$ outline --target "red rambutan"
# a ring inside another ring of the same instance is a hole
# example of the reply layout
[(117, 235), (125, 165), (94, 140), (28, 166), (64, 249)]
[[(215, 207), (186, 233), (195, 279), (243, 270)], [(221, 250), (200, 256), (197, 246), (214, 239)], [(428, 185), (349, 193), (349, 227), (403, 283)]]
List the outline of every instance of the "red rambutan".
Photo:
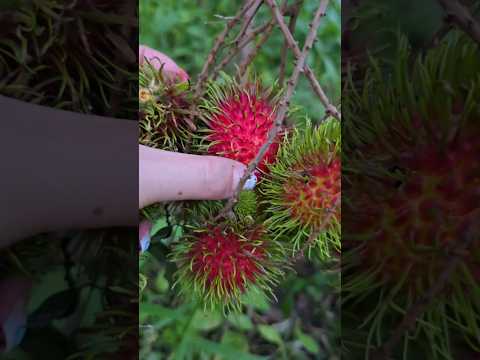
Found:
[(295, 130), (290, 137), (286, 137), (279, 152), (278, 161), (270, 167), (270, 174), (262, 185), (261, 190), (265, 196), (264, 202), (270, 215), (266, 222), (267, 227), (274, 235), (275, 239), (284, 238), (293, 244), (293, 251), (300, 249), (303, 243), (310, 239), (311, 245), (319, 246), (321, 257), (329, 257), (331, 248), (340, 248), (340, 215), (341, 177), (340, 142), (340, 124), (334, 118), (316, 127), (309, 122), (303, 132)]
[(275, 255), (280, 248), (274, 247), (272, 242), (267, 239), (264, 229), (259, 226), (246, 230), (230, 228), (223, 229), (217, 225), (195, 231), (189, 238), (185, 239), (175, 247), (172, 258), (176, 261), (179, 269), (177, 274), (178, 279), (176, 283), (182, 287), (182, 292), (192, 292), (206, 304), (213, 308), (219, 306), (225, 309), (239, 309), (241, 305), (241, 296), (252, 287), (271, 292), (269, 285), (276, 283), (277, 279), (282, 272), (275, 263)]
[[(278, 92), (273, 88), (265, 90), (258, 81), (242, 86), (238, 84), (231, 78), (226, 78), (226, 83), (221, 85), (212, 82), (208, 89), (206, 98), (202, 106), (208, 134), (206, 140), (210, 144), (206, 150), (209, 154), (222, 156), (239, 161), (246, 165), (253, 160), (262, 146), (267, 140), (269, 131), (273, 126), (275, 119), (275, 112), (278, 100)], [(262, 171), (266, 170), (266, 164), (275, 162), (280, 136), (269, 148), (266, 154), (259, 164), (258, 169)]]

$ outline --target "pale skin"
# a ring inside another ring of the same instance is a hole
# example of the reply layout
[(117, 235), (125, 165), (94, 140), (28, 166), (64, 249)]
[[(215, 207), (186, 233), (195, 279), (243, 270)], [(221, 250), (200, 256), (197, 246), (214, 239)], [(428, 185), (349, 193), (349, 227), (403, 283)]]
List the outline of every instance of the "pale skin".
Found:
[[(219, 157), (178, 154), (138, 145), (138, 122), (68, 112), (31, 104), (0, 96), (0, 106), (3, 118), (10, 121), (3, 121), (0, 132), (1, 195), (0, 204), (0, 248), (39, 233), (71, 229), (80, 229), (138, 225), (138, 209), (157, 202), (178, 200), (223, 199), (231, 196), (245, 170), (245, 166), (235, 161)], [(175, 73), (181, 78), (188, 75), (166, 56), (149, 48), (140, 47), (140, 56), (154, 59), (160, 67), (161, 60), (165, 62), (164, 70)]]

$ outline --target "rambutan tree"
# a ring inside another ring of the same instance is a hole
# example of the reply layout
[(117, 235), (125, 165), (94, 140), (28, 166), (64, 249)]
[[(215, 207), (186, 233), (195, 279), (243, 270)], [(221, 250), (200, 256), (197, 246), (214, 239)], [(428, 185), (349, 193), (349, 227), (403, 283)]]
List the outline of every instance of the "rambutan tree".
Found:
[[(216, 39), (199, 74), (188, 81), (168, 79), (147, 60), (140, 68), (140, 144), (167, 150), (194, 154), (223, 156), (244, 163), (247, 169), (233, 197), (224, 201), (191, 201), (157, 204), (141, 210), (141, 216), (152, 225), (144, 227), (143, 239), (152, 238), (152, 244), (162, 244), (165, 264), (164, 283), (173, 284), (174, 303), (193, 306), (206, 314), (218, 311), (226, 317), (236, 316), (252, 305), (252, 298), (262, 298), (274, 302), (285, 277), (294, 273), (299, 260), (314, 261), (330, 268), (335, 267), (340, 255), (341, 138), (339, 109), (327, 96), (307, 60), (312, 47), (319, 42), (317, 32), (329, 8), (329, 1), (320, 1), (315, 7), (303, 44), (295, 40), (293, 33), (296, 18), (304, 5), (302, 1), (280, 5), (274, 0), (248, 0), (234, 16), (225, 19), (225, 28)], [(281, 51), (281, 62), (278, 81), (269, 80), (255, 69), (254, 60), (263, 51), (263, 45), (274, 32), (281, 35), (286, 47)], [(301, 77), (305, 77), (318, 104), (322, 104), (323, 112), (308, 116), (300, 103), (291, 101)], [(150, 262), (159, 260), (152, 245), (148, 250), (143, 245), (140, 280), (141, 290), (149, 286), (153, 276), (148, 270)], [(151, 319), (156, 307), (142, 301), (145, 312), (144, 319)], [(144, 329), (144, 348), (154, 347)], [(293, 57), (293, 63), (285, 64), (289, 56)], [(239, 57), (235, 67), (228, 67)], [(290, 16), (290, 24), (286, 24), (286, 16)], [(141, 325), (148, 326), (148, 320)]]

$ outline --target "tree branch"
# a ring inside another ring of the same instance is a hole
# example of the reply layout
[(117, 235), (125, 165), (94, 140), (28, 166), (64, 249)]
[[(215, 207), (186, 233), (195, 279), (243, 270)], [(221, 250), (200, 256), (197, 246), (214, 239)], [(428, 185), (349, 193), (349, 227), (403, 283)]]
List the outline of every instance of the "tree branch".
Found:
[(263, 34), (259, 41), (256, 45), (255, 47), (242, 62), (240, 65), (239, 70), (239, 74), (241, 75), (245, 74), (247, 68), (251, 63), (258, 53), (260, 49), (269, 38), (272, 32), (275, 23), (272, 18), (272, 20), (267, 24), (267, 26), (263, 32)]
[(232, 60), (238, 53), (238, 52), (252, 41), (253, 41), (258, 34), (268, 31), (267, 29), (269, 28), (271, 22), (260, 26), (250, 32), (245, 38), (241, 39), (235, 41), (234, 45), (230, 51), (227, 55), (214, 69), (212, 73), (212, 79), (216, 79), (219, 73), (225, 66), (229, 64)]
[[(289, 29), (293, 35), (295, 28), (299, 13), (304, 0), (298, 0), (293, 4), (292, 13), (290, 16)], [(286, 39), (284, 46), (281, 50), (281, 60), (279, 74), (279, 85), (283, 86), (285, 78), (285, 72), (288, 44)]]
[[(247, 180), (251, 175), (265, 155), (279, 133), (281, 132), (291, 99), (295, 89), (301, 72), (305, 65), (306, 58), (312, 47), (315, 40), (318, 28), (322, 17), (324, 17), (326, 8), (328, 4), (328, 0), (322, 0), (316, 12), (313, 20), (310, 24), (310, 30), (308, 34), (302, 51), (298, 57), (295, 67), (291, 76), (287, 83), (287, 88), (279, 104), (276, 114), (274, 123), (268, 134), (267, 140), (260, 149), (254, 159), (250, 162), (244, 175), (236, 188), (234, 196), (231, 197), (223, 209), (215, 218), (216, 221), (227, 215), (232, 209), (234, 205), (238, 200), (238, 196)], [(282, 16), (278, 7), (273, 0), (266, 0), (269, 5), (274, 9), (278, 16)]]
[[(341, 114), (336, 108), (330, 101), (323, 90), (310, 67), (305, 63), (303, 70), (305, 74), (310, 82), (313, 89), (326, 109), (326, 113), (330, 114), (339, 120), (341, 120)], [(270, 7), (279, 26), (284, 34), (286, 41), (288, 44), (289, 48), (291, 48), (297, 60), (301, 57), (301, 51), (298, 45), (283, 19), (283, 17), (279, 10), (278, 6), (274, 0), (265, 0)], [(320, 6), (325, 8), (329, 1), (322, 1)]]
[(220, 48), (224, 43), (230, 31), (255, 3), (256, 3), (260, 0), (251, 0), (247, 2), (235, 16), (227, 22), (224, 29), (216, 39), (214, 45), (209, 53), (206, 61), (198, 78), (194, 91), (195, 97), (198, 98), (202, 93), (204, 89), (205, 83), (208, 77), (208, 72), (210, 67), (215, 61), (216, 56)]

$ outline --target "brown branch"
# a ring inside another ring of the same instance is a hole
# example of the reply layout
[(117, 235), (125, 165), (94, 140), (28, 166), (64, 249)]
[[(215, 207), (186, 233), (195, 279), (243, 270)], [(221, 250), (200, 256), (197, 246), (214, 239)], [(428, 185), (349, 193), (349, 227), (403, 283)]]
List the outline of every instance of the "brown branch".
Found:
[(271, 34), (274, 27), (275, 23), (272, 18), (272, 20), (267, 24), (267, 26), (264, 31), (262, 36), (259, 41), (256, 45), (255, 47), (242, 62), (240, 65), (239, 69), (239, 73), (240, 75), (244, 75), (248, 66), (249, 66), (258, 53), (260, 49), (269, 38)]
[[(214, 80), (218, 77), (219, 72), (232, 61), (234, 57), (238, 54), (238, 52), (246, 46), (252, 41), (260, 34), (263, 33), (265, 34), (271, 32), (274, 25), (274, 20), (272, 19), (271, 21), (264, 24), (252, 30), (242, 38), (241, 36), (242, 32), (237, 36), (233, 43), (233, 46), (229, 52), (225, 57), (213, 70), (211, 78)], [(249, 60), (247, 67), (258, 52), (260, 46), (258, 46), (253, 50), (253, 54)], [(267, 40), (269, 36), (266, 36), (266, 39), (262, 38), (259, 42), (263, 44)], [(282, 7), (282, 11), (288, 11), (288, 7), (286, 5)], [(246, 21), (250, 22), (249, 20)]]
[(234, 45), (230, 51), (226, 56), (214, 69), (212, 73), (212, 79), (216, 79), (220, 71), (231, 62), (233, 58), (237, 55), (239, 51), (252, 41), (253, 41), (256, 36), (261, 33), (267, 31), (268, 27), (269, 27), (270, 23), (265, 24), (260, 26), (253, 30), (244, 38), (238, 40), (238, 41), (242, 40), (242, 42), (237, 43), (237, 40), (235, 41)]
[[(299, 13), (304, 0), (298, 0), (293, 4), (292, 13), (290, 19), (288, 28), (292, 34), (294, 33)], [(285, 73), (287, 54), (288, 44), (286, 39), (285, 43), (281, 50), (281, 60), (279, 74), (279, 82), (280, 86), (283, 86), (285, 79)]]
[(447, 251), (447, 256), (450, 256), (444, 271), (440, 275), (438, 279), (422, 298), (412, 305), (400, 323), (395, 329), (389, 339), (379, 349), (375, 351), (372, 357), (375, 360), (388, 360), (396, 344), (401, 340), (405, 333), (411, 329), (433, 301), (441, 292), (445, 287), (447, 282), (468, 248), (470, 247), (476, 238), (475, 235), (474, 226), (470, 226), (460, 237), (460, 240), (454, 243)]
[(243, 23), (238, 35), (237, 36), (234, 41), (234, 42), (238, 44), (241, 38), (245, 36), (249, 28), (252, 21), (259, 9), (263, 2), (263, 0), (256, 0), (256, 2), (251, 7), (247, 13), (247, 17)]
[(457, 26), (467, 34), (475, 41), (480, 45), (480, 25), (475, 19), (470, 12), (468, 8), (463, 5), (457, 0), (438, 0), (439, 4), (444, 10), (447, 15), (447, 22), (451, 22)]
[[(303, 50), (297, 60), (295, 67), (291, 76), (287, 83), (288, 84), (285, 93), (280, 101), (277, 109), (274, 123), (268, 134), (267, 140), (260, 149), (254, 159), (250, 162), (244, 175), (240, 181), (234, 193), (220, 213), (216, 216), (214, 220), (218, 220), (226, 216), (232, 209), (234, 205), (238, 200), (238, 196), (247, 180), (251, 175), (265, 155), (279, 133), (281, 132), (291, 99), (298, 81), (300, 73), (304, 67), (307, 56), (313, 45), (321, 19), (325, 14), (326, 7), (328, 4), (328, 0), (322, 0), (316, 12), (313, 20), (310, 25), (310, 30), (304, 45)], [(269, 5), (274, 9), (278, 16), (282, 16), (279, 9), (274, 0), (266, 0)]]
[(258, 0), (251, 0), (247, 2), (235, 16), (227, 22), (224, 29), (215, 40), (214, 45), (209, 53), (206, 61), (199, 76), (194, 90), (195, 98), (198, 98), (203, 92), (205, 83), (208, 77), (208, 73), (209, 69), (214, 62), (217, 54), (220, 48), (224, 43), (230, 31), (254, 4), (258, 2)]
[[(341, 120), (341, 113), (337, 109), (330, 101), (323, 90), (310, 67), (305, 63), (303, 70), (309, 81), (314, 91), (317, 95), (324, 106), (327, 114), (330, 114), (339, 120)], [(300, 49), (292, 34), (283, 19), (283, 17), (279, 10), (277, 5), (274, 0), (266, 0), (267, 3), (271, 8), (275, 18), (284, 35), (289, 48), (293, 51), (295, 56), (298, 61), (302, 54)], [(322, 1), (320, 5), (326, 7), (329, 1)]]

